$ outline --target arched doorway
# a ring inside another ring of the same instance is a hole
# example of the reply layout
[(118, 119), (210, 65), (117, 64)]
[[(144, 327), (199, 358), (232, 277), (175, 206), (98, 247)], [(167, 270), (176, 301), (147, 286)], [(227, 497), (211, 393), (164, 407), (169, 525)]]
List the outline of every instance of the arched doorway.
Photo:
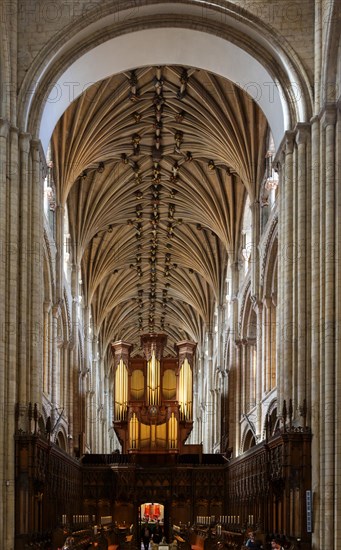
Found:
[(157, 544), (161, 542), (163, 538), (168, 542), (170, 530), (169, 529), (169, 507), (166, 502), (142, 502), (138, 504), (137, 511), (137, 531), (138, 535), (137, 539), (139, 542), (139, 547), (143, 548), (143, 534), (144, 528), (147, 528), (150, 534), (151, 540)]
[(139, 508), (139, 516), (141, 519), (141, 521), (146, 521), (155, 523), (156, 522), (164, 523), (164, 506), (162, 503), (154, 502), (147, 502), (141, 504)]

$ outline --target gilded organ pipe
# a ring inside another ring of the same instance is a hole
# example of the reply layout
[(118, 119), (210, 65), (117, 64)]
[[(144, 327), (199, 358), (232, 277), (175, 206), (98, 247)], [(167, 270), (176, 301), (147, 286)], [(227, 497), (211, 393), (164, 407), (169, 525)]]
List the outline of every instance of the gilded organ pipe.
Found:
[(125, 420), (127, 411), (128, 391), (128, 372), (127, 368), (122, 359), (117, 366), (115, 378), (115, 417), (117, 421)]
[(147, 364), (147, 401), (148, 405), (160, 405), (160, 362), (155, 356), (154, 350), (150, 359)]
[(186, 357), (180, 369), (179, 382), (179, 398), (180, 414), (181, 420), (192, 420), (192, 369)]

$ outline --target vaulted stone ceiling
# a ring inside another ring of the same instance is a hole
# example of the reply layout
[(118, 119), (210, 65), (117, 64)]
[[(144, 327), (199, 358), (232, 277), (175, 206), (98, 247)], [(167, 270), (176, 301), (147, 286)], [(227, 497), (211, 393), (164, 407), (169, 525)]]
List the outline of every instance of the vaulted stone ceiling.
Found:
[(257, 188), (264, 172), (265, 143), (268, 129), (265, 117), (251, 98), (230, 82), (202, 70), (170, 66), (140, 68), (92, 85), (66, 111), (55, 129), (52, 140), (52, 154), (58, 199), (61, 204), (67, 203), (74, 261), (81, 266), (85, 304), (91, 305), (93, 323), (105, 351), (110, 341), (123, 339), (135, 344), (135, 353), (139, 350), (141, 333), (164, 331), (169, 336), (166, 353), (174, 354), (174, 342), (187, 338), (201, 343), (206, 330), (212, 330), (215, 306), (223, 303), (226, 292), (226, 267), (229, 254), (237, 258), (244, 202), (247, 190), (252, 202), (257, 196)]

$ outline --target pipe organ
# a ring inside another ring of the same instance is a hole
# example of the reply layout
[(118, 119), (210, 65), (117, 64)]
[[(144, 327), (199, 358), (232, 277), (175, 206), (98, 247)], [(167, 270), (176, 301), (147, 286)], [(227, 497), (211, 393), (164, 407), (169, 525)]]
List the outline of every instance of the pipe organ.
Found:
[(111, 344), (114, 357), (115, 380), (114, 395), (114, 428), (122, 445), (122, 453), (144, 453), (157, 452), (180, 453), (193, 425), (192, 412), (193, 379), (192, 370), (196, 344), (188, 341), (180, 342), (175, 346), (179, 355), (172, 357), (163, 357), (163, 352), (167, 339), (165, 335), (152, 333), (141, 336), (141, 344), (144, 354), (130, 357), (132, 347), (129, 343), (121, 341)]

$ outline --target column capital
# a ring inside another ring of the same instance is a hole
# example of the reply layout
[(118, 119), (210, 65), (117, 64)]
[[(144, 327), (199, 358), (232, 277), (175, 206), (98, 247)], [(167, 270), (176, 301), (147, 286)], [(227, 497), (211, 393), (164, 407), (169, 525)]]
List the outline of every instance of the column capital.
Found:
[(286, 131), (285, 134), (285, 155), (292, 154), (293, 152), (294, 147), (294, 143), (296, 132), (294, 131)]
[(234, 341), (234, 345), (238, 348), (240, 348), (243, 344), (244, 346), (245, 340), (245, 339), (240, 338), (236, 338)]
[(306, 123), (298, 123), (296, 126), (296, 141), (297, 145), (306, 144), (310, 136), (311, 132), (311, 128), (310, 124)]
[(257, 213), (260, 209), (260, 201), (258, 200), (254, 200), (250, 205), (250, 209), (252, 213), (252, 214)]
[(334, 126), (336, 122), (337, 112), (335, 104), (331, 104), (329, 105), (327, 104), (323, 109), (320, 114), (320, 119), (322, 127), (325, 128), (330, 125)]
[(3, 138), (7, 139), (9, 132), (10, 124), (7, 119), (0, 118), (0, 137)]
[(61, 212), (63, 215), (65, 211), (65, 206), (60, 203), (57, 203), (56, 206), (56, 210), (57, 212)]
[(272, 303), (274, 307), (277, 307), (277, 293), (275, 290), (271, 295)]
[(271, 296), (264, 296), (263, 299), (263, 305), (267, 308), (265, 309), (270, 309), (273, 305), (273, 301)]
[(243, 344), (247, 346), (255, 346), (257, 342), (257, 339), (254, 337), (248, 337), (244, 339), (243, 340)]
[(43, 308), (44, 306), (44, 311), (45, 313), (49, 313), (51, 310), (52, 305), (50, 301), (44, 301)]
[(31, 134), (30, 134), (26, 132), (20, 132), (19, 137), (19, 147), (21, 152), (28, 154), (30, 150), (30, 148)]
[(44, 153), (42, 149), (41, 143), (39, 139), (34, 139), (34, 138), (30, 140), (30, 146), (33, 159), (36, 162), (42, 162), (44, 169), (45, 173), (47, 169), (47, 167)]
[(72, 272), (73, 271), (75, 271), (76, 272), (80, 270), (80, 264), (77, 262), (73, 261), (71, 265)]
[(260, 301), (256, 295), (251, 295), (250, 300), (251, 298), (252, 307), (256, 312), (261, 311), (263, 307), (263, 305), (262, 301)]
[(61, 314), (61, 301), (58, 302), (52, 305), (52, 313), (53, 317), (57, 319)]

